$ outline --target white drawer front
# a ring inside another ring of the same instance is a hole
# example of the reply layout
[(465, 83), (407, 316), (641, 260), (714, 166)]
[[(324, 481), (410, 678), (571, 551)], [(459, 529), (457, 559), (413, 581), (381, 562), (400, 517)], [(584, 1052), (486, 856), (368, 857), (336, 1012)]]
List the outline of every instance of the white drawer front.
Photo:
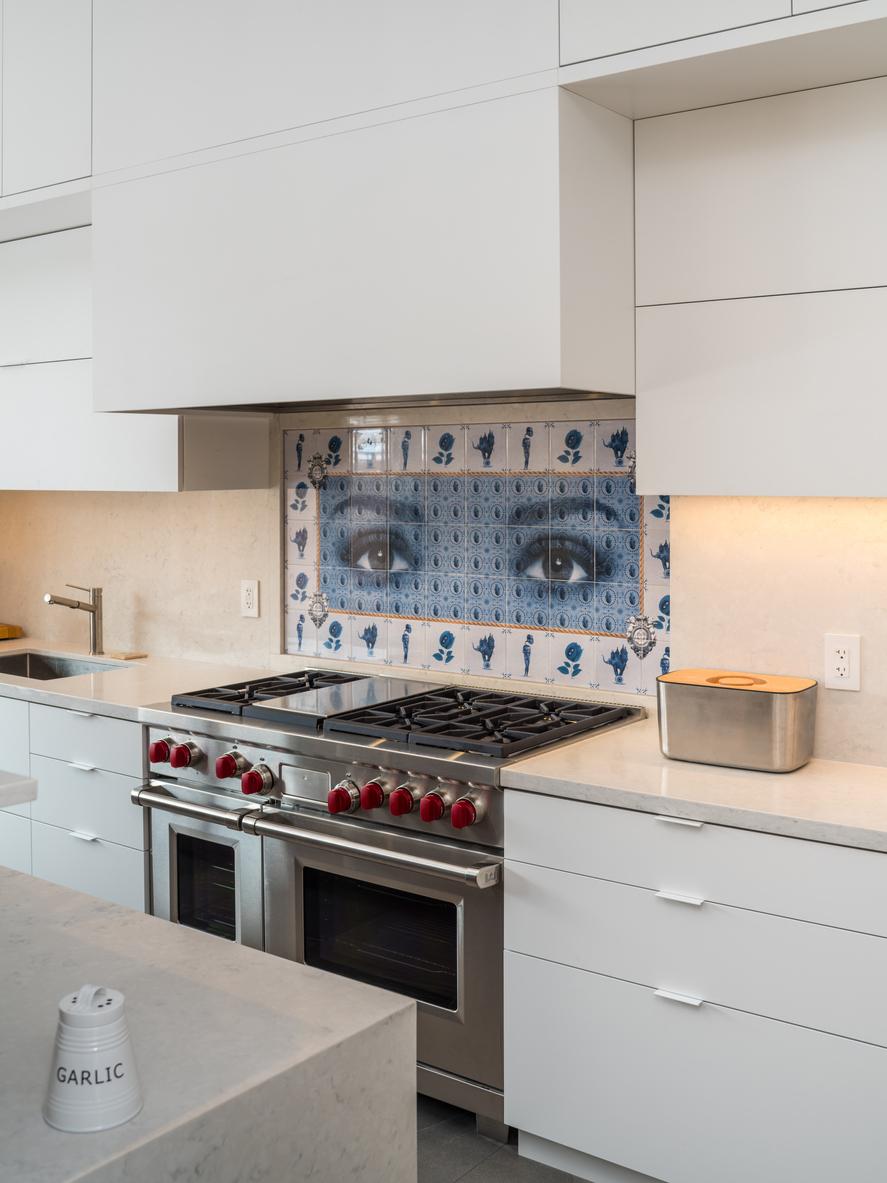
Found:
[(18, 699), (0, 698), (0, 769), (29, 777), (29, 703)]
[(31, 874), (31, 823), (29, 819), (4, 811), (0, 811), (0, 865), (21, 872)]
[(141, 730), (138, 723), (36, 704), (30, 704), (30, 752), (58, 759), (89, 764), (105, 770), (139, 778), (142, 770)]
[(883, 1099), (887, 1090), (887, 1049), (707, 1004), (696, 1008), (658, 997), (649, 988), (507, 952), (505, 960), (505, 1121), (512, 1126), (672, 1183), (826, 1183), (848, 1178), (855, 1183), (882, 1183), (887, 1159), (887, 1128), (883, 1120)]
[(873, 852), (708, 824), (692, 826), (659, 820), (652, 814), (513, 791), (507, 794), (505, 850), (509, 858), (590, 876), (883, 936), (887, 935), (887, 855)]
[(40, 822), (32, 822), (32, 873), (37, 877), (139, 911), (146, 911), (145, 882), (145, 853), (101, 839), (89, 841), (77, 837), (70, 831)]
[(887, 1046), (887, 1010), (883, 1003), (887, 977), (887, 939), (709, 902), (697, 904), (664, 898), (649, 890), (508, 861), (505, 878), (505, 945), (507, 949), (793, 1023)]
[(84, 832), (113, 842), (142, 850), (146, 848), (144, 810), (132, 804), (130, 793), (141, 781), (137, 778), (34, 755), (32, 759), (33, 776), (38, 779), (38, 797), (32, 804), (31, 818), (66, 829)]

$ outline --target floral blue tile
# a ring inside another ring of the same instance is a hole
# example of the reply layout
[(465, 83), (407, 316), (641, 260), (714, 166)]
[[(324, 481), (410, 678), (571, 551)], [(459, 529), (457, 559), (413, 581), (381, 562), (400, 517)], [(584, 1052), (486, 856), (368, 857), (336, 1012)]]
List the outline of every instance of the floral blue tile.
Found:
[[(370, 616), (355, 614), (351, 619), (351, 635), (350, 639), (351, 657), (357, 661), (384, 664), (388, 657), (389, 623), (387, 619), (381, 616)], [(395, 627), (395, 636), (399, 639), (402, 628)]]
[(468, 673), (490, 677), (504, 677), (507, 670), (507, 634), (501, 626), (485, 625), (471, 625), (463, 627), (464, 645), (463, 671)]
[(650, 588), (645, 590), (643, 602), (643, 612), (651, 622), (657, 642), (661, 645), (668, 644), (670, 635), (670, 592), (667, 588)]
[(353, 470), (356, 474), (387, 472), (388, 438), (388, 430), (382, 427), (363, 429), (354, 429), (352, 433), (353, 441)]
[(317, 516), (317, 493), (313, 486), (304, 479), (298, 477), (296, 481), (287, 481), (285, 492), (285, 519), (287, 524), (306, 521)]
[(287, 564), (285, 573), (286, 595), (286, 607), (290, 610), (295, 609), (300, 612), (307, 611), (306, 606), (310, 598), (319, 586), (319, 575), (317, 565), (305, 565)]
[(573, 636), (568, 633), (553, 632), (550, 642), (549, 675), (555, 685), (585, 688), (594, 680), (595, 673), (596, 639), (592, 637)]
[(552, 424), (550, 431), (550, 467), (553, 472), (589, 471), (593, 469), (595, 453), (594, 442), (594, 428), (590, 420), (571, 422), (559, 422)]
[(504, 527), (495, 525), (469, 525), (467, 531), (466, 570), (470, 575), (505, 576), (507, 567), (507, 532)]
[(408, 617), (413, 618), (423, 618), (426, 614), (426, 577), (423, 571), (396, 571), (389, 574), (388, 589), (388, 615), (392, 618)]
[(647, 524), (652, 528), (658, 526), (667, 528), (670, 518), (670, 497), (666, 495), (660, 495), (656, 497), (644, 497), (644, 517)]
[(387, 457), (389, 472), (422, 473), (426, 467), (425, 447), (426, 429), (421, 426), (402, 426), (388, 429)]
[(467, 472), (505, 472), (507, 468), (508, 430), (507, 425), (497, 424), (485, 424), (468, 426), (464, 429), (466, 452), (465, 467)]
[(508, 436), (508, 471), (513, 472), (544, 472), (550, 468), (550, 425), (546, 423), (515, 421), (511, 426)]
[(509, 579), (507, 583), (507, 602), (506, 611), (508, 623), (513, 627), (528, 627), (548, 629), (550, 616), (550, 584), (547, 580)]
[(504, 577), (489, 577), (469, 576), (466, 581), (465, 608), (465, 618), (467, 623), (493, 623), (504, 626), (507, 621), (507, 584)]
[(425, 664), (425, 645), (428, 632), (423, 621), (415, 620), (390, 618), (388, 626), (388, 663), (396, 667), (411, 669), (421, 669)]
[[(529, 682), (544, 682), (549, 674), (549, 639), (545, 629), (528, 629), (511, 625), (506, 630), (505, 642), (506, 646), (507, 677), (514, 683)], [(527, 693), (534, 693), (536, 688), (528, 687)], [(518, 690), (517, 685), (511, 688)]]
[(462, 574), (426, 573), (426, 616), (432, 621), (454, 621), (463, 622), (466, 617), (466, 577)]
[(595, 469), (604, 472), (627, 470), (629, 466), (629, 454), (636, 449), (634, 420), (609, 420), (598, 422), (595, 431)]
[(351, 431), (346, 428), (326, 428), (320, 429), (306, 430), (305, 435), (302, 470), (305, 468), (306, 460), (310, 461), (314, 455), (319, 454), (329, 473), (337, 475), (351, 472)]
[(432, 473), (454, 472), (461, 473), (465, 471), (465, 433), (461, 425), (429, 426), (425, 450), (427, 470)]
[(550, 478), (547, 474), (523, 475), (512, 474), (507, 481), (507, 525), (512, 526), (546, 526), (550, 519)]
[(461, 671), (464, 665), (465, 635), (463, 626), (456, 624), (451, 625), (447, 624), (441, 625), (431, 622), (426, 636), (425, 655), (425, 664), (427, 668), (452, 672)]
[(563, 526), (586, 527), (595, 525), (595, 479), (593, 475), (572, 473), (574, 474), (557, 474), (552, 477), (550, 495), (550, 515), (552, 526)]
[(352, 572), (352, 610), (357, 613), (387, 614), (388, 590), (388, 573), (354, 568)]
[(507, 506), (507, 495), (506, 476), (502, 475), (468, 475), (466, 482), (466, 521), (470, 524), (489, 524), (505, 526), (506, 522)]
[(351, 656), (350, 616), (347, 612), (331, 612), (317, 631), (317, 656), (346, 660)]
[(450, 524), (444, 519), (442, 523), (430, 522), (426, 528), (425, 568), (430, 575), (464, 575), (466, 566), (466, 530), (463, 524)]

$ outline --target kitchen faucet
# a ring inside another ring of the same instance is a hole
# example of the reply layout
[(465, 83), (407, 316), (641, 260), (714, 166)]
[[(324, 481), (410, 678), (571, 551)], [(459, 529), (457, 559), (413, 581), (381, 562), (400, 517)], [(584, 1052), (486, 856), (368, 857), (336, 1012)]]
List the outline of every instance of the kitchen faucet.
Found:
[(90, 613), (90, 655), (103, 655), (102, 587), (83, 588), (78, 585), (65, 584), (69, 587), (88, 592), (90, 599), (88, 603), (47, 593), (44, 598), (46, 603), (59, 605), (74, 609), (80, 609)]

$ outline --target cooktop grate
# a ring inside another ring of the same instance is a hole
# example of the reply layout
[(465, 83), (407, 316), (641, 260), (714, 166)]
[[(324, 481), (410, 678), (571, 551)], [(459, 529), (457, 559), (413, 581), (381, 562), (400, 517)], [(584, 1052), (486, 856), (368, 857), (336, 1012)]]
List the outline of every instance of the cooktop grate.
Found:
[(412, 745), (430, 745), (502, 758), (610, 724), (633, 713), (630, 708), (586, 702), (472, 690), (451, 686), (437, 692), (414, 695), (380, 706), (347, 711), (323, 722), (324, 733), (342, 732), (405, 741)]
[(313, 670), (305, 670), (283, 675), (273, 675), (263, 678), (172, 696), (172, 706), (187, 706), (220, 711), (239, 716), (245, 705), (357, 680), (366, 676), (357, 674), (346, 675), (329, 671)]

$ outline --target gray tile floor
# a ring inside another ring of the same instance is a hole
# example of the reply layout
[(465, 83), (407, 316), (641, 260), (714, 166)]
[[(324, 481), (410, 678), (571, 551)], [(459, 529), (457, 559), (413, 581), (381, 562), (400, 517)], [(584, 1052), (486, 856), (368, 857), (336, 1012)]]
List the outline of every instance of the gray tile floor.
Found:
[(573, 1176), (518, 1156), (516, 1137), (507, 1145), (477, 1134), (474, 1114), (422, 1095), (417, 1096), (418, 1142), (418, 1183), (579, 1183)]

